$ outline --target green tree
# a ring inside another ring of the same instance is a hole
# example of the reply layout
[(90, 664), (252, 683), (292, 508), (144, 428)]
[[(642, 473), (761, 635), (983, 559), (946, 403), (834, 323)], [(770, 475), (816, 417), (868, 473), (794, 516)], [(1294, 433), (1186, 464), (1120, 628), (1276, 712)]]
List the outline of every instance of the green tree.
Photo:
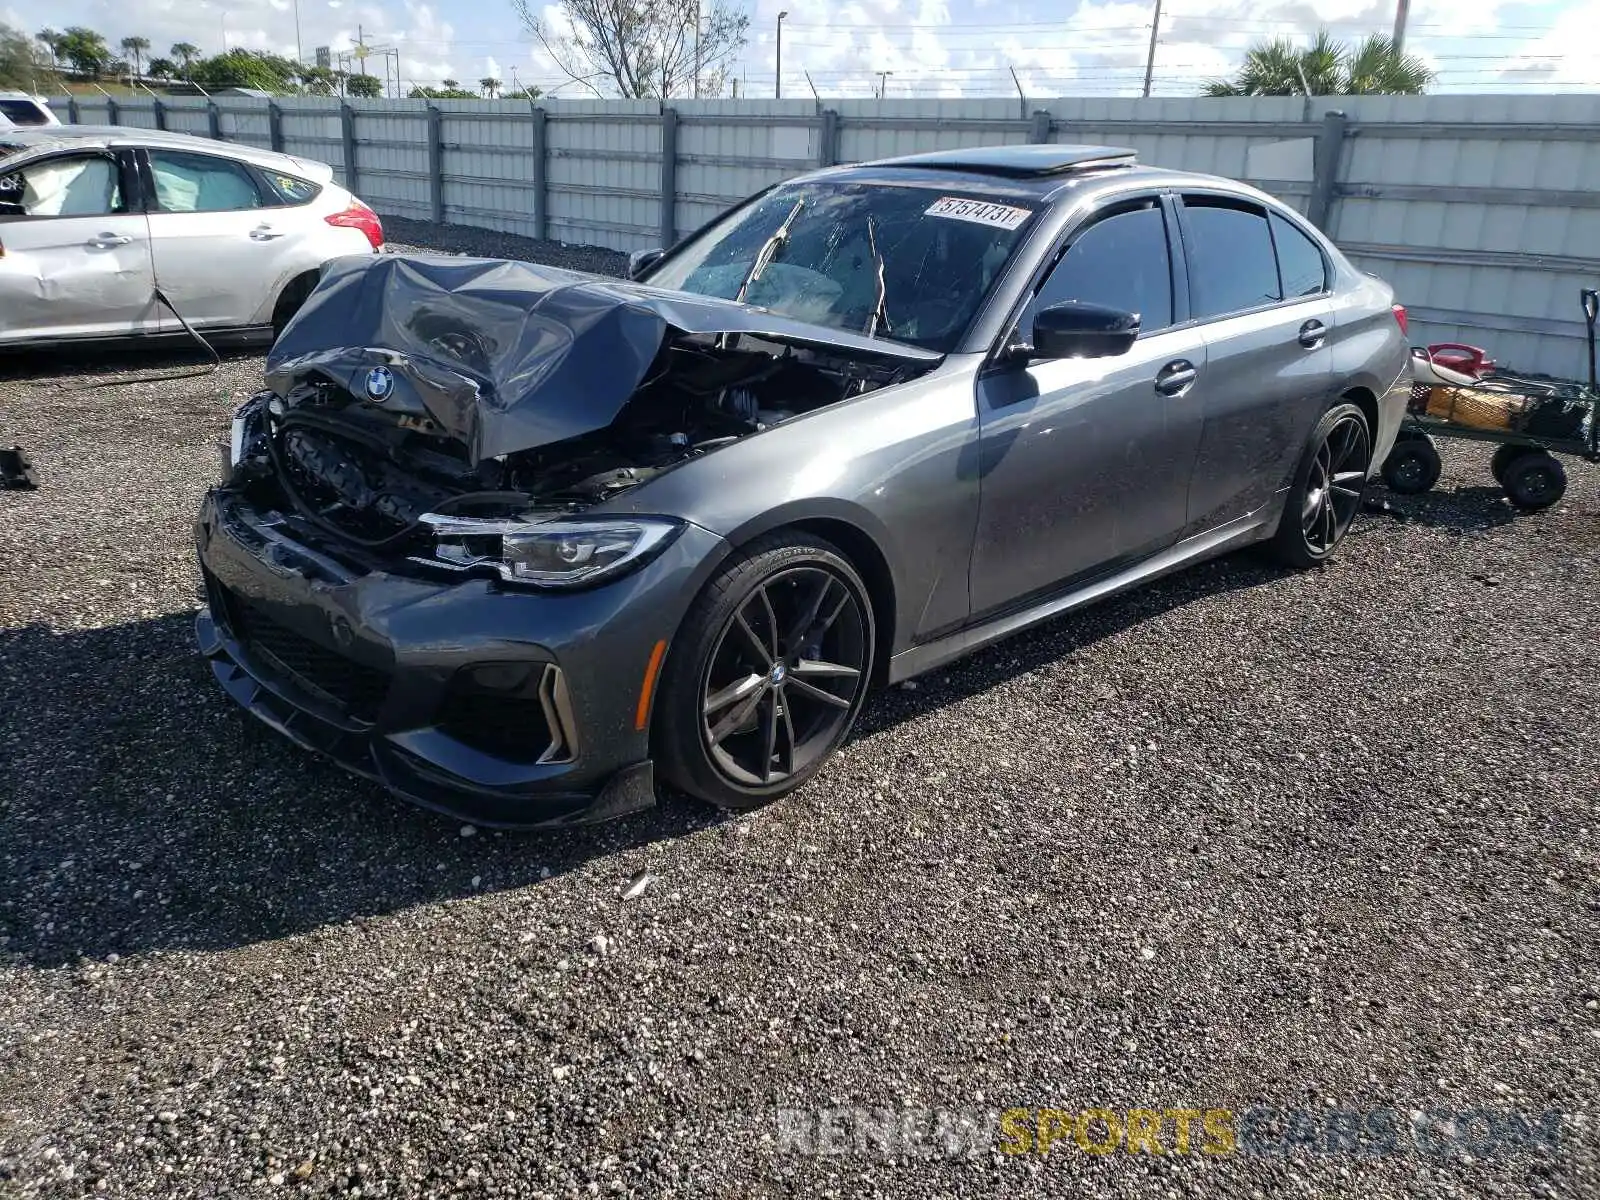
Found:
[(173, 45), (170, 49), (170, 54), (182, 64), (182, 77), (188, 80), (191, 76), (192, 64), (200, 57), (199, 47), (193, 44), (185, 42), (181, 42)]
[(607, 89), (625, 98), (668, 97), (693, 93), (697, 81), (720, 80), (748, 41), (749, 15), (723, 0), (557, 0), (558, 23), (548, 19), (546, 0), (512, 0), (520, 20), (568, 77), (602, 96)]
[(451, 79), (446, 79), (442, 80), (442, 88), (453, 91), (460, 89), (460, 84), (458, 80)]
[(74, 26), (67, 29), (61, 39), (60, 56), (70, 63), (75, 71), (96, 79), (113, 58), (103, 35), (84, 27)]
[(0, 24), (0, 87), (13, 88), (37, 92), (47, 86), (47, 80), (52, 70), (34, 41), (18, 30), (8, 25)]
[(479, 98), (476, 93), (459, 88), (458, 81), (446, 80), (442, 81), (445, 86), (436, 87), (424, 85), (414, 86), (408, 93), (408, 98), (417, 99), (474, 99)]
[(295, 90), (301, 69), (300, 65), (288, 58), (266, 52), (235, 49), (227, 52), (197, 61), (192, 66), (188, 77), (206, 88), (244, 87), (275, 93), (283, 93)]
[(304, 67), (300, 73), (300, 78), (308, 93), (316, 95), (332, 95), (336, 90), (339, 80), (336, 72), (329, 67)]
[(133, 77), (137, 78), (142, 76), (142, 65), (144, 52), (150, 49), (151, 44), (148, 38), (140, 36), (131, 36), (121, 39), (120, 46), (126, 55), (131, 56), (133, 63)]
[(36, 38), (48, 48), (53, 66), (58, 66), (62, 55), (62, 48), (65, 39), (62, 33), (50, 27), (47, 27), (36, 34)]
[(149, 77), (157, 79), (166, 80), (174, 78), (178, 72), (177, 65), (167, 58), (163, 57), (158, 57), (151, 60), (146, 67), (146, 72)]
[(482, 78), (479, 82), (484, 97), (492, 99), (497, 98), (503, 85), (500, 79), (490, 76)]
[(381, 96), (383, 91), (383, 81), (372, 75), (363, 73), (351, 75), (348, 79), (346, 85), (349, 95), (360, 98), (375, 98)]
[(1276, 96), (1293, 95), (1422, 94), (1435, 76), (1419, 57), (1398, 52), (1390, 38), (1373, 34), (1355, 47), (1340, 44), (1326, 29), (1319, 31), (1310, 47), (1302, 49), (1283, 37), (1259, 43), (1249, 50), (1234, 78), (1207, 83), (1202, 94), (1209, 96)]

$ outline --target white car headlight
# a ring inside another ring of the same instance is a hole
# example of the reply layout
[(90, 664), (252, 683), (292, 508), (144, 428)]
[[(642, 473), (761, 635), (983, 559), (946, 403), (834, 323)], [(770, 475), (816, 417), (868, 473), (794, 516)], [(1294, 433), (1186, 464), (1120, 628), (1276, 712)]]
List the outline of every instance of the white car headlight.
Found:
[(596, 583), (637, 569), (665, 549), (684, 527), (681, 521), (658, 517), (584, 517), (518, 520), (469, 518), (430, 513), (419, 518), (434, 531), (434, 564), (463, 570), (491, 565), (507, 581), (548, 588), (566, 588)]

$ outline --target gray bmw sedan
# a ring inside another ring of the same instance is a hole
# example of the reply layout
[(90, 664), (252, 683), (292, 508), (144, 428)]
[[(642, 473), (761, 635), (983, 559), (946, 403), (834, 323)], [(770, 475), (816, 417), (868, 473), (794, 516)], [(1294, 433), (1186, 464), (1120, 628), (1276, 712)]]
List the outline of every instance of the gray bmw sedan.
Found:
[(1408, 392), (1405, 311), (1292, 209), (1240, 183), (1140, 166), (1131, 151), (1037, 144), (944, 152), (819, 171), (762, 191), (668, 250), (636, 253), (626, 282), (499, 260), (392, 255), (334, 260), (269, 355), (264, 389), (240, 407), (196, 531), (209, 605), (197, 620), (200, 645), (228, 694), (279, 731), (412, 800), (480, 823), (525, 827), (604, 818), (653, 803), (656, 776), (726, 809), (753, 808), (804, 784), (848, 736), (872, 685), (906, 679), (1038, 622), (1208, 557), (1258, 542), (1288, 567), (1311, 567), (1334, 553), (1395, 437)]

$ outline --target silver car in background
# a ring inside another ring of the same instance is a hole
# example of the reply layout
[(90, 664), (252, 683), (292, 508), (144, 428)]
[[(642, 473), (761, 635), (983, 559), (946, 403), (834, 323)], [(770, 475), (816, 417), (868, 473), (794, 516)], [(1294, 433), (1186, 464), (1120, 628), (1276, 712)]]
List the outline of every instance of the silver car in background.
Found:
[(209, 337), (266, 341), (291, 318), (314, 284), (321, 264), (338, 256), (375, 253), (383, 246), (382, 228), (376, 213), (334, 182), (332, 168), (321, 162), (183, 135), (117, 127), (55, 126), (0, 133), (0, 349), (73, 340), (185, 336), (184, 323)]

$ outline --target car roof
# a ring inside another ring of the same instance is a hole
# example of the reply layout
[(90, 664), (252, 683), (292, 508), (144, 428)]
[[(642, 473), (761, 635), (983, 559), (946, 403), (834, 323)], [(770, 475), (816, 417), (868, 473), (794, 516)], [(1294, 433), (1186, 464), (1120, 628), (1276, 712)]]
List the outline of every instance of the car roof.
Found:
[(974, 147), (930, 152), (870, 161), (865, 166), (964, 171), (1020, 179), (1049, 178), (1089, 167), (1130, 166), (1136, 162), (1136, 153), (1133, 149), (1094, 145), (1026, 144)]
[(5, 144), (16, 148), (13, 153), (89, 147), (100, 149), (139, 146), (171, 146), (234, 158), (270, 168), (302, 171), (315, 161), (238, 143), (221, 141), (184, 133), (122, 126), (58, 125), (11, 129), (4, 132)]

